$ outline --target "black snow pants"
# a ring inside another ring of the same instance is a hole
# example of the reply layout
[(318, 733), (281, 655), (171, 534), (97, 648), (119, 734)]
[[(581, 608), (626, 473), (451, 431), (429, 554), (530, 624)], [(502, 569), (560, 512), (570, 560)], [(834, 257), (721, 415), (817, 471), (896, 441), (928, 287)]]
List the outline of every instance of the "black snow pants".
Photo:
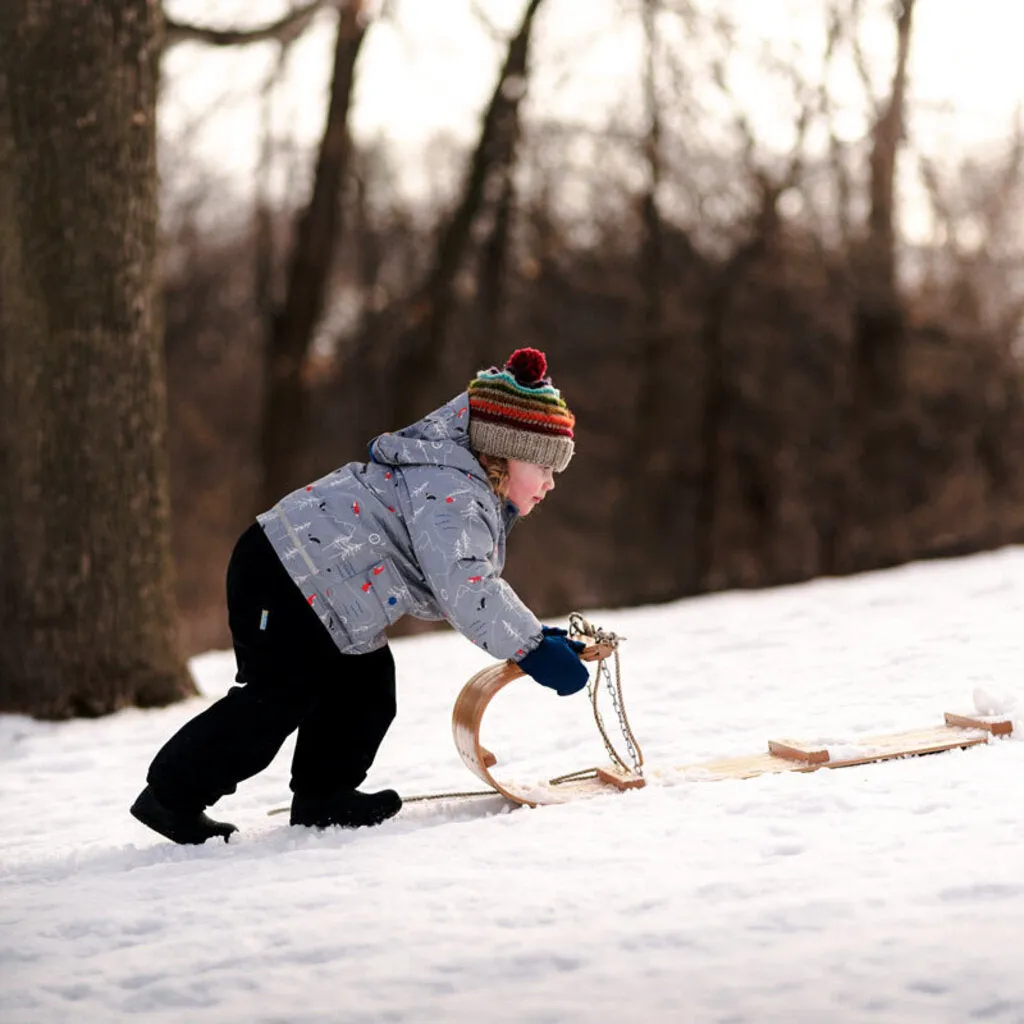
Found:
[(268, 767), (290, 733), (298, 729), (291, 769), (291, 791), (318, 799), (362, 784), (396, 712), (394, 660), (388, 646), (364, 655), (342, 655), (288, 574), (259, 524), (254, 522), (237, 541), (227, 569), (227, 607), (237, 666), (236, 686), (174, 734), (153, 759), (146, 780), (161, 801), (175, 809), (198, 810), (235, 791), (237, 784)]

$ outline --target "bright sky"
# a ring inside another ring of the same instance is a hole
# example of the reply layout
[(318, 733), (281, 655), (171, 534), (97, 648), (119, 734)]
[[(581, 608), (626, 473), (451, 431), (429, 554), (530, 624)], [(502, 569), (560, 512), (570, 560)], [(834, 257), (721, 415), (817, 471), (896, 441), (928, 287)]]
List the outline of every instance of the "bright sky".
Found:
[[(232, 658), (214, 651), (191, 664), (205, 696), (170, 708), (57, 724), (0, 715), (0, 1020), (16, 1024), (141, 1020), (171, 1024), (366, 1024), (382, 1022), (621, 1024), (628, 1022), (835, 1024), (1022, 1024), (1024, 1009), (1021, 779), (1024, 775), (1024, 548), (755, 593), (729, 593), (652, 608), (587, 614), (597, 624), (621, 633), (625, 701), (652, 782), (642, 791), (514, 812), (497, 799), (410, 805), (380, 828), (358, 831), (293, 829), (266, 810), (287, 801), (289, 743), (272, 766), (214, 809), (242, 830), (231, 844), (174, 847), (127, 814), (158, 745), (232, 683)], [(399, 712), (367, 787), (394, 786), (406, 795), (479, 787), (457, 756), (448, 722), (462, 683), (490, 661), (463, 637), (445, 633), (394, 642), (399, 678)], [(940, 724), (944, 711), (1010, 710), (1016, 735), (967, 750), (858, 767), (730, 781), (698, 781), (673, 766), (763, 750), (768, 739), (794, 738), (846, 750), (873, 735)], [(500, 756), (495, 772), (525, 781), (599, 763), (605, 758), (585, 695), (562, 698), (524, 678), (502, 690), (488, 711), (482, 740)]]
[[(386, 136), (403, 157), (399, 184), (412, 194), (424, 194), (450, 166), (426, 144), (441, 131), (467, 145), (475, 139), (479, 118), (493, 85), (502, 51), (474, 18), (469, 0), (394, 0), (395, 19), (374, 25), (360, 60), (353, 124), (360, 137)], [(1024, 4), (995, 0), (917, 0), (912, 58), (913, 134), (915, 146), (951, 160), (1005, 137), (1016, 107), (1024, 98), (1024, 75), (1020, 61), (1020, 41), (1024, 36)], [(533, 60), (536, 73), (527, 106), (531, 116), (604, 126), (611, 117), (628, 120), (639, 111), (642, 40), (638, 16), (622, 14), (623, 0), (547, 0), (538, 19)], [(270, 44), (231, 52), (187, 45), (173, 50), (167, 61), (163, 122), (166, 163), (188, 127), (196, 125), (193, 150), (237, 185), (251, 181), (259, 146), (259, 109), (255, 99), (276, 53)], [(797, 63), (812, 80), (820, 64), (825, 25), (821, 0), (715, 0), (715, 8), (730, 12), (739, 28), (739, 57), (729, 65), (730, 86), (766, 146), (786, 147), (794, 118), (787, 113), (788, 92), (780, 82), (767, 80), (757, 59), (766, 44), (776, 58), (798, 53)], [(296, 46), (288, 69), (288, 85), (274, 111), (275, 126), (306, 146), (316, 140), (323, 120), (332, 36), (329, 16)], [(175, 16), (221, 25), (262, 24), (285, 11), (284, 0), (165, 0)], [(894, 34), (885, 16), (889, 0), (865, 0), (870, 14), (862, 38), (880, 92), (891, 76)], [(833, 89), (841, 109), (839, 130), (850, 141), (863, 137), (866, 122), (862, 88), (849, 62), (837, 69)], [(525, 6), (520, 0), (480, 0), (478, 5), (499, 28), (512, 30)], [(302, 177), (280, 166), (277, 186)], [(711, 56), (707, 44), (693, 48), (701, 61)], [(701, 100), (720, 107), (708, 88)], [(668, 21), (663, 25), (666, 38), (674, 31)]]

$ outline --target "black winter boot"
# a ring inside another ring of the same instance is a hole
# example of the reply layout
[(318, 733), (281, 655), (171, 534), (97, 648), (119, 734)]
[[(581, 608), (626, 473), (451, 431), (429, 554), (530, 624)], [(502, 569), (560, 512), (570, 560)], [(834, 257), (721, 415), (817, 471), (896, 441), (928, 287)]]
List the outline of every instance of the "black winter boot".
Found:
[(388, 789), (374, 793), (363, 793), (357, 790), (346, 790), (327, 797), (312, 797), (295, 794), (292, 798), (290, 824), (304, 826), (322, 828), (338, 826), (349, 828), (377, 825), (398, 813), (402, 806), (402, 800), (395, 790)]
[(148, 785), (140, 794), (130, 808), (130, 813), (138, 820), (158, 833), (178, 844), (193, 845), (201, 844), (211, 837), (222, 836), (227, 843), (229, 835), (238, 829), (232, 824), (213, 820), (201, 811), (181, 811), (170, 808), (161, 802)]

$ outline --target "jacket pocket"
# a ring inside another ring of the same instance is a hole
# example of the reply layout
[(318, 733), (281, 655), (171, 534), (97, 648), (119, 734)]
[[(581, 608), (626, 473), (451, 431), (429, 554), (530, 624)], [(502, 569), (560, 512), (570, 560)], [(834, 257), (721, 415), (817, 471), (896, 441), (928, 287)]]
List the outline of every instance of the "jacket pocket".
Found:
[(383, 559), (368, 568), (341, 579), (332, 579), (325, 592), (325, 596), (340, 621), (341, 626), (354, 643), (369, 641), (404, 615), (409, 608), (410, 598), (408, 587), (395, 568), (390, 559)]

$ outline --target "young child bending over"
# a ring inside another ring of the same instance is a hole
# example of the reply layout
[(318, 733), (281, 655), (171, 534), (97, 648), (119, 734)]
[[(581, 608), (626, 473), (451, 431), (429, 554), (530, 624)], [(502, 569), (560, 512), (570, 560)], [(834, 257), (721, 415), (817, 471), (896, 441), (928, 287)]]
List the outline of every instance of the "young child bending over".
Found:
[(374, 439), (368, 463), (351, 462), (286, 496), (249, 527), (237, 541), (227, 569), (227, 608), (237, 666), (236, 686), (174, 734), (152, 760), (145, 788), (130, 809), (138, 820), (176, 843), (195, 844), (236, 831), (235, 826), (210, 819), (204, 810), (269, 765), (288, 736), (298, 729), (291, 771), (291, 825), (357, 827), (377, 824), (398, 813), (403, 801), (393, 789), (368, 794), (358, 790), (396, 713), (394, 661), (384, 631), (404, 616), (444, 620), (495, 658), (515, 660), (525, 673), (564, 696), (584, 689), (589, 673), (577, 656), (583, 645), (542, 624), (502, 578), (507, 531), (546, 497), (574, 454), (573, 415), (547, 375), (546, 356), (535, 349), (519, 349), (504, 366), (479, 372), (465, 391), (412, 426)]

